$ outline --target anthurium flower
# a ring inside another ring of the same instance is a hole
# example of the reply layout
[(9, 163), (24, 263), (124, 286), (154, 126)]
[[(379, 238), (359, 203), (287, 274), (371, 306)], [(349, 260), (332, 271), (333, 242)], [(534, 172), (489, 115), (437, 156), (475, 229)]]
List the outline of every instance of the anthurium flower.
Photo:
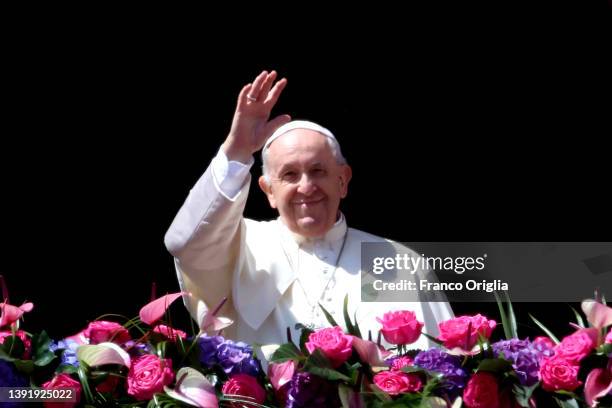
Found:
[(362, 339), (353, 335), (353, 340), (352, 344), (354, 349), (356, 350), (361, 360), (368, 363), (370, 365), (376, 367), (385, 367), (386, 365), (385, 360), (391, 353), (380, 346), (374, 342)]
[(176, 376), (177, 380), (176, 387), (172, 389), (166, 386), (164, 388), (166, 394), (173, 398), (186, 403), (190, 405), (202, 408), (218, 408), (219, 405), (214, 386), (210, 382), (201, 372), (189, 367), (183, 367), (178, 372)]
[(602, 304), (596, 301), (591, 299), (586, 299), (581, 304), (582, 309), (586, 316), (589, 323), (596, 329), (600, 329), (609, 325), (612, 325), (612, 308)]
[(115, 343), (106, 342), (95, 345), (82, 345), (77, 350), (77, 354), (78, 360), (83, 362), (90, 366), (97, 366), (109, 364), (116, 364), (130, 367), (131, 363), (130, 357), (128, 353)]
[(146, 305), (140, 310), (139, 314), (141, 321), (147, 324), (152, 325), (163, 317), (171, 303), (183, 295), (188, 293), (184, 292), (179, 292), (177, 293), (169, 294), (161, 297), (151, 302)]
[(33, 303), (29, 302), (25, 303), (18, 307), (7, 303), (3, 301), (0, 305), (0, 328), (4, 326), (10, 325), (19, 320), (24, 313), (29, 312), (33, 309)]
[(209, 334), (213, 334), (233, 324), (233, 320), (226, 317), (217, 316), (218, 313), (227, 300), (225, 297), (212, 311), (208, 309), (205, 303), (201, 301), (198, 301), (197, 310), (198, 321), (202, 332)]
[(275, 390), (279, 390), (282, 386), (291, 381), (295, 371), (296, 367), (296, 362), (293, 360), (288, 360), (282, 363), (270, 363), (268, 367), (268, 374), (271, 383)]
[(606, 395), (612, 393), (612, 360), (610, 360), (608, 364), (607, 368), (594, 368), (588, 375), (585, 382), (584, 390), (586, 403), (587, 403), (589, 407), (596, 407), (598, 403), (597, 399)]

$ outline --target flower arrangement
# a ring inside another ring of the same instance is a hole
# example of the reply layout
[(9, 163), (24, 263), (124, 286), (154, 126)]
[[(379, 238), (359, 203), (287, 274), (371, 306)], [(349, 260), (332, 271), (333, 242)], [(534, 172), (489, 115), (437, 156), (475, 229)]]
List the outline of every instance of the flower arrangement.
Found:
[[(547, 336), (519, 339), (511, 303), (498, 299), (501, 324), (483, 315), (461, 316), (440, 323), (437, 338), (422, 332), (423, 325), (410, 310), (389, 311), (378, 318), (381, 328), (376, 341), (362, 336), (357, 322), (351, 320), (345, 297), (344, 330), (323, 307), (331, 327), (314, 330), (300, 324), (301, 339), (292, 339), (289, 330), (286, 344), (255, 346), (224, 338), (221, 331), (233, 322), (217, 314), (221, 305), (204, 315), (197, 331), (190, 335), (171, 326), (167, 311), (170, 304), (186, 293), (169, 294), (153, 300), (142, 308), (138, 317), (120, 322), (100, 318), (70, 337), (53, 342), (45, 333), (31, 334), (20, 329), (22, 315), (33, 310), (33, 304), (11, 305), (1, 276), (4, 298), (0, 306), (0, 387), (26, 387), (43, 390), (74, 390), (71, 402), (46, 401), (44, 406), (147, 407), (170, 407), (174, 406), (219, 407), (357, 408), (366, 407), (502, 408), (509, 407), (612, 407), (612, 309), (601, 299), (583, 301), (582, 306), (587, 325), (578, 313), (573, 333), (559, 340), (536, 320)], [(421, 336), (427, 336), (437, 346), (424, 350), (409, 348)], [(3, 406), (28, 406), (17, 399), (0, 402)], [(505, 339), (493, 341), (494, 334), (502, 329)], [(258, 359), (258, 352), (265, 357), (265, 362)], [(382, 338), (391, 346), (383, 347)]]

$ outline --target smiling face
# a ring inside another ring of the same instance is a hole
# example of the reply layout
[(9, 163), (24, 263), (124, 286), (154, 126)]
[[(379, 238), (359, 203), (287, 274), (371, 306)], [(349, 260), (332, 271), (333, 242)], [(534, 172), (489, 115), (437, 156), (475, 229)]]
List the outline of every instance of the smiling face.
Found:
[(268, 185), (263, 176), (259, 180), (259, 185), (266, 194), (272, 208), (277, 208), (283, 222), (293, 232), (306, 237), (321, 237), (331, 229), (337, 218), (340, 200), (346, 196), (348, 184), (351, 177), (351, 169), (347, 164), (338, 164), (324, 135), (309, 129), (293, 129), (280, 137), (269, 145), (267, 166), (270, 180)]

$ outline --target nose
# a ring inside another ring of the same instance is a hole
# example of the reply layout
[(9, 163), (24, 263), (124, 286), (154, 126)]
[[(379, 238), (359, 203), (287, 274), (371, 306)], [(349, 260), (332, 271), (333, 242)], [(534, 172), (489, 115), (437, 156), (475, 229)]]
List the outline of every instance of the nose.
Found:
[(309, 177), (307, 173), (303, 173), (298, 183), (298, 190), (297, 188), (298, 193), (308, 196), (315, 192), (316, 188), (317, 188), (316, 185), (311, 177)]

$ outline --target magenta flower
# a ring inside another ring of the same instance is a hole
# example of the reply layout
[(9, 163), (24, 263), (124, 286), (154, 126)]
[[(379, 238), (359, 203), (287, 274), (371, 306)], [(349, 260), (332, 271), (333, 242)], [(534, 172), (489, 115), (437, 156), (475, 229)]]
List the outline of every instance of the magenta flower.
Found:
[(383, 325), (381, 331), (386, 341), (392, 344), (402, 345), (414, 343), (419, 337), (424, 323), (417, 320), (414, 312), (410, 311), (392, 311), (384, 314), (382, 319), (377, 317), (377, 321)]

